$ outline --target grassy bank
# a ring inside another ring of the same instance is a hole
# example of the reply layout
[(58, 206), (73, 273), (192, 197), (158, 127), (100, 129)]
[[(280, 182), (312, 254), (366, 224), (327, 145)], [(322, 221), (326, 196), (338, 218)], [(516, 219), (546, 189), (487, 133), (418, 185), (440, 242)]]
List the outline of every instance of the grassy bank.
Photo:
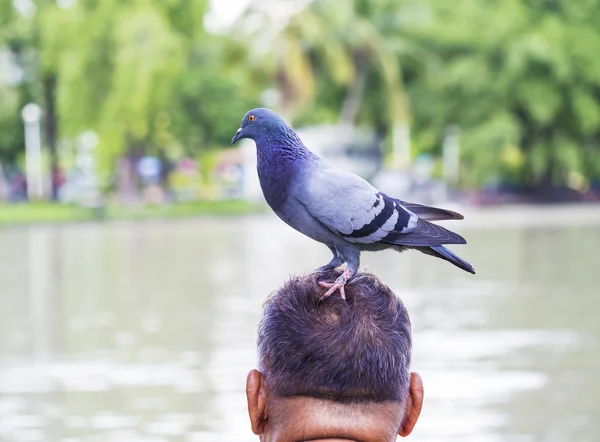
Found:
[(70, 205), (48, 203), (0, 204), (0, 225), (16, 225), (40, 223), (79, 222), (101, 219), (110, 220), (162, 219), (190, 217), (207, 215), (222, 216), (242, 215), (261, 212), (263, 208), (258, 205), (239, 200), (231, 200), (229, 201), (201, 201), (158, 206), (150, 206), (128, 207), (109, 205), (101, 211), (95, 211), (91, 209)]

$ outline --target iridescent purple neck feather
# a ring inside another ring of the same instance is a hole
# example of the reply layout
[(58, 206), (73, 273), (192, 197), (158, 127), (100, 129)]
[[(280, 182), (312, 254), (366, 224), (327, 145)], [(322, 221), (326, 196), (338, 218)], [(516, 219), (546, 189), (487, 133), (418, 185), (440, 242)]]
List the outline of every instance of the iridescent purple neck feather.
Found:
[(292, 177), (305, 167), (307, 162), (315, 161), (318, 157), (306, 148), (296, 133), (284, 123), (275, 130), (269, 130), (261, 133), (254, 138), (257, 148), (257, 167), (259, 179), (265, 198), (269, 204), (276, 212), (281, 209), (287, 198), (287, 188)]

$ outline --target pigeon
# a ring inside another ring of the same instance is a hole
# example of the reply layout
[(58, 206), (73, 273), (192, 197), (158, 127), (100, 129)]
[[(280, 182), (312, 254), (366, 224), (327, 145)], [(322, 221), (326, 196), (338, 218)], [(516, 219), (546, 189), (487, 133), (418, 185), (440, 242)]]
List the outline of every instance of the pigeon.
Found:
[(267, 203), (279, 218), (293, 228), (316, 241), (324, 244), (332, 251), (333, 259), (318, 270), (329, 270), (347, 264), (341, 275), (333, 282), (322, 281), (320, 284), (328, 289), (322, 298), (327, 297), (339, 290), (341, 297), (345, 299), (344, 285), (358, 272), (361, 252), (389, 249), (400, 251), (411, 249), (445, 260), (470, 273), (476, 273), (471, 265), (448, 249), (442, 244), (466, 244), (464, 237), (431, 222), (438, 220), (464, 219), (462, 215), (452, 211), (399, 200), (381, 192), (361, 177), (335, 167), (308, 149), (293, 129), (274, 111), (263, 107), (247, 111), (232, 141), (232, 145), (244, 138), (254, 140), (257, 151), (257, 168), (260, 185)]

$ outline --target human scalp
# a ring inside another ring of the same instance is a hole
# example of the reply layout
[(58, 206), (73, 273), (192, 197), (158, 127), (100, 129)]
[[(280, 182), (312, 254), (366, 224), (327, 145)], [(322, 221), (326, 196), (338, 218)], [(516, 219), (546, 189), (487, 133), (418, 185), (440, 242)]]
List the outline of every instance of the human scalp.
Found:
[(293, 277), (270, 295), (266, 301), (258, 330), (259, 368), (271, 393), (280, 398), (301, 396), (330, 400), (343, 403), (405, 401), (410, 383), (411, 339), (411, 326), (407, 311), (401, 300), (373, 274), (359, 273), (345, 286), (346, 301), (335, 294), (321, 300), (324, 290), (318, 282), (335, 280), (341, 272), (334, 270)]

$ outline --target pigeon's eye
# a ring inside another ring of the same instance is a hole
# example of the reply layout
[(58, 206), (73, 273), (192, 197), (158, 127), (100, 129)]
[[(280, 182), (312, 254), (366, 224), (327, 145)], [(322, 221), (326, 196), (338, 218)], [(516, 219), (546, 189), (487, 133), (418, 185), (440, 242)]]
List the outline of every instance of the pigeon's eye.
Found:
[(253, 122), (255, 120), (255, 116), (253, 115), (249, 115), (248, 117), (248, 121), (251, 122)]

